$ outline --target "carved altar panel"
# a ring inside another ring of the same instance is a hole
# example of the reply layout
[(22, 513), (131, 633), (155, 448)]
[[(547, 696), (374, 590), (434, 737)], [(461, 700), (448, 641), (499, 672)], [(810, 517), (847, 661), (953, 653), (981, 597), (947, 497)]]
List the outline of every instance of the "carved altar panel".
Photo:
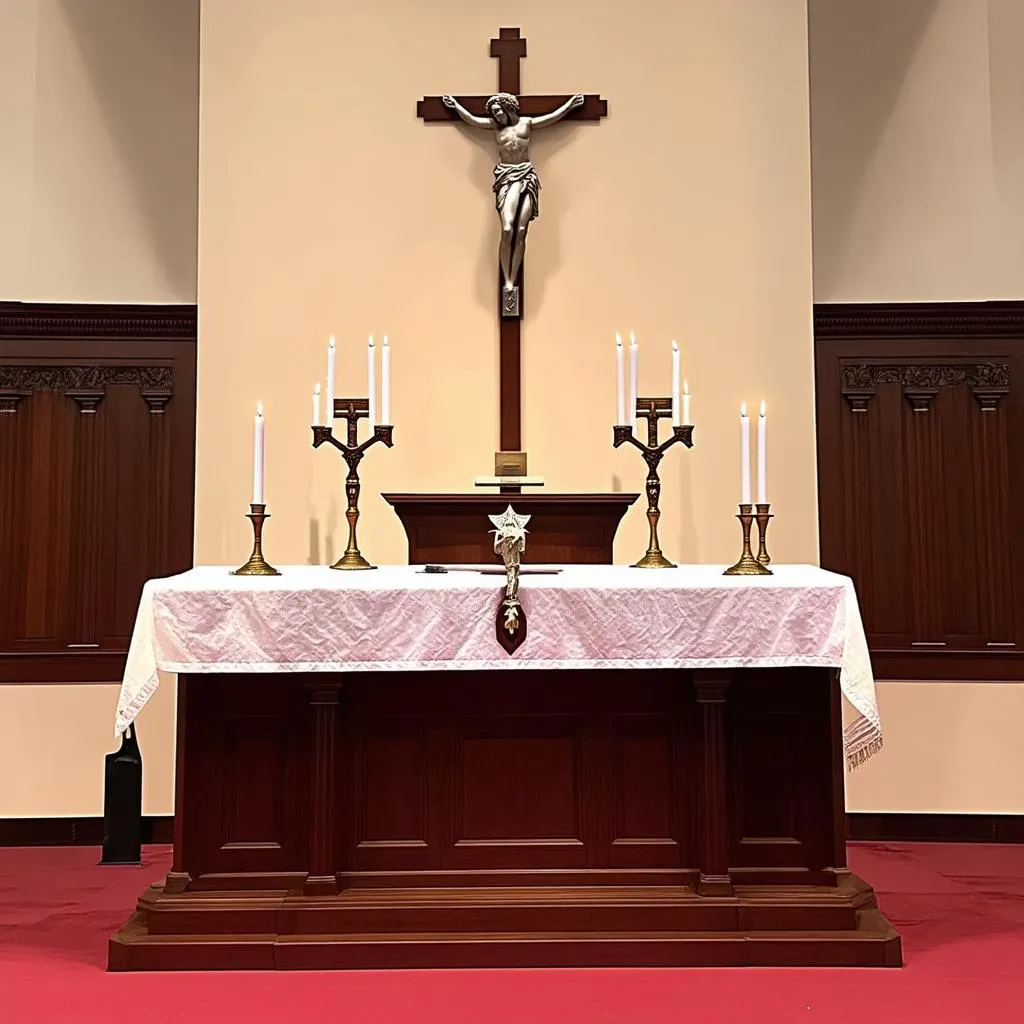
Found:
[(1010, 552), (1014, 513), (1024, 497), (1024, 406), (1018, 394), (1024, 368), (1024, 314), (1017, 303), (893, 307), (823, 307), (816, 315), (816, 338), (821, 551), (822, 565), (855, 578), (877, 676), (883, 678), (1024, 678), (1024, 616), (1019, 608), (1023, 594)]
[(97, 681), (119, 679), (143, 581), (153, 576), (173, 574), (192, 565), (195, 410), (195, 308), (26, 306), (0, 303), (0, 479), (0, 559), (5, 577), (0, 600), (0, 682)]

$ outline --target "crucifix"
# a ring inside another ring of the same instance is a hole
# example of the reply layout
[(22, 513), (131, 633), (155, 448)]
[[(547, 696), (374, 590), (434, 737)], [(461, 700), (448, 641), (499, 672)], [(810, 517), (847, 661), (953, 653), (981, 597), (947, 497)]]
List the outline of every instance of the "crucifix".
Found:
[(490, 39), (490, 55), (498, 60), (498, 92), (491, 96), (431, 96), (419, 100), (416, 114), (426, 122), (462, 121), (470, 126), (494, 131), (499, 156), (494, 172), (495, 205), (502, 225), (499, 240), (498, 307), (500, 326), (500, 452), (495, 455), (495, 481), (504, 493), (520, 493), (522, 486), (513, 481), (526, 475), (526, 455), (521, 449), (521, 322), (523, 314), (523, 264), (528, 227), (539, 214), (540, 180), (530, 158), (529, 145), (532, 132), (564, 119), (598, 121), (607, 114), (607, 101), (598, 95), (520, 95), (520, 62), (526, 55), (526, 40), (517, 28), (500, 28), (498, 38)]

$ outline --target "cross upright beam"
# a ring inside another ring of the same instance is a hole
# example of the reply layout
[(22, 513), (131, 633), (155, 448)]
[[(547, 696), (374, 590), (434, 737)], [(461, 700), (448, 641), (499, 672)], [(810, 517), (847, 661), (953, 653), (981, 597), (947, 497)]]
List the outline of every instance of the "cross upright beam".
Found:
[[(518, 452), (521, 447), (521, 320), (523, 313), (522, 270), (517, 281), (519, 299), (517, 308), (510, 313), (503, 306), (501, 275), (499, 271), (498, 304), (500, 339), (499, 371), (500, 447), (502, 452)], [(489, 55), (498, 61), (497, 92), (517, 95), (520, 113), (529, 118), (537, 118), (556, 111), (570, 100), (574, 94), (521, 95), (521, 63), (527, 52), (527, 42), (518, 28), (501, 28), (497, 37), (489, 40)], [(459, 120), (459, 115), (438, 96), (425, 96), (417, 102), (416, 115), (428, 123), (448, 123)], [(595, 122), (607, 115), (607, 101), (598, 94), (583, 96), (583, 103), (566, 113), (565, 120)], [(456, 99), (466, 111), (478, 118), (487, 118), (487, 95), (455, 95)]]

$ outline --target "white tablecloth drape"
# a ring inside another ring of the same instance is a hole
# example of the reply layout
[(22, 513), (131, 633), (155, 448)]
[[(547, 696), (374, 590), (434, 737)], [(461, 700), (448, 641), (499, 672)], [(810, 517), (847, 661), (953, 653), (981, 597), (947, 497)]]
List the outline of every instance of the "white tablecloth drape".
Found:
[(772, 577), (725, 577), (720, 566), (699, 565), (645, 572), (624, 566), (567, 566), (557, 575), (523, 575), (519, 594), (528, 618), (528, 638), (512, 657), (495, 642), (494, 613), (504, 577), (465, 572), (429, 574), (414, 566), (390, 566), (367, 572), (342, 572), (319, 566), (285, 567), (280, 577), (234, 577), (227, 567), (202, 566), (171, 578), (151, 580), (144, 586), (117, 707), (115, 732), (122, 734), (159, 686), (159, 673), (238, 673), (645, 668), (658, 669), (742, 668), (808, 666), (840, 668), (841, 690), (849, 706), (844, 736), (848, 765), (854, 768), (880, 749), (882, 736), (868, 649), (852, 580), (809, 565), (774, 566)]

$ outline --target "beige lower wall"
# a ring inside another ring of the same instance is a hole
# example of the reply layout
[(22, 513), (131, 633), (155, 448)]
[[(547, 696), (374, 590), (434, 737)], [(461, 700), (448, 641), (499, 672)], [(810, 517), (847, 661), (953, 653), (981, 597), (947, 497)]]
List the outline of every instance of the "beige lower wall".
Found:
[[(1020, 722), (1024, 720), (1024, 685), (1008, 683), (880, 682), (877, 687), (887, 743), (881, 754), (847, 778), (847, 807), (853, 812), (1024, 813), (1024, 747), (1019, 740)], [(110, 733), (118, 687), (111, 685), (0, 687), (0, 818), (101, 815), (102, 811), (103, 755), (116, 747)], [(173, 814), (173, 780), (175, 684), (166, 679), (139, 719), (144, 765), (143, 811), (148, 815)]]
[[(119, 686), (110, 684), (84, 684), (76, 685), (0, 685), (0, 818), (89, 816), (102, 815), (103, 799), (104, 754), (118, 748), (111, 731)], [(143, 759), (143, 814), (150, 815), (173, 814), (173, 780), (176, 684), (173, 676), (166, 679), (139, 719), (139, 736)]]

